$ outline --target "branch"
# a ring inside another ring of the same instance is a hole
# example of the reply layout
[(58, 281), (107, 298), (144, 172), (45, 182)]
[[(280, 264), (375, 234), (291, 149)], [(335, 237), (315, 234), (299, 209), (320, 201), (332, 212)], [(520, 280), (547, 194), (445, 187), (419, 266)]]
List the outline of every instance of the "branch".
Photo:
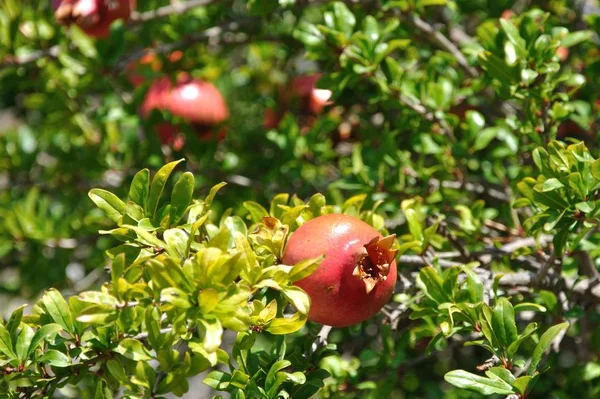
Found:
[(9, 55), (5, 56), (4, 60), (0, 64), (0, 70), (7, 67), (23, 65), (29, 64), (43, 58), (57, 58), (60, 51), (60, 45), (55, 45), (47, 49), (41, 50), (37, 50), (25, 55), (17, 56)]
[(433, 186), (440, 186), (446, 188), (461, 190), (461, 189), (478, 194), (484, 194), (492, 198), (507, 202), (509, 202), (510, 198), (506, 193), (497, 189), (493, 187), (487, 187), (482, 184), (477, 183), (454, 181), (442, 181), (435, 179), (429, 179), (429, 184)]
[(409, 15), (402, 15), (402, 18), (409, 22), (413, 26), (426, 35), (429, 39), (431, 41), (439, 47), (451, 53), (456, 59), (458, 63), (471, 78), (476, 78), (480, 75), (475, 68), (471, 67), (465, 57), (457, 46), (431, 25), (422, 19), (417, 14), (412, 13)]
[(184, 39), (174, 42), (168, 43), (152, 48), (143, 48), (132, 52), (132, 53), (118, 61), (117, 65), (117, 69), (124, 70), (130, 63), (139, 59), (148, 54), (167, 54), (194, 43), (209, 40), (220, 35), (224, 32), (232, 32), (238, 30), (241, 26), (245, 26), (247, 23), (235, 22), (229, 22), (209, 28), (201, 32), (191, 35), (186, 36)]
[(133, 25), (173, 15), (181, 15), (192, 9), (209, 5), (216, 2), (218, 0), (189, 0), (184, 2), (176, 2), (169, 5), (157, 8), (158, 9), (142, 12), (132, 12), (128, 25)]
[(400, 102), (417, 113), (424, 117), (427, 121), (439, 124), (443, 132), (449, 137), (452, 142), (456, 142), (456, 137), (455, 137), (452, 129), (443, 118), (439, 118), (431, 111), (426, 108), (423, 104), (408, 97), (398, 92), (397, 97)]
[(326, 346), (328, 341), (328, 337), (332, 329), (332, 327), (330, 326), (324, 325), (319, 332), (311, 347), (311, 352), (313, 353), (317, 351), (319, 347)]

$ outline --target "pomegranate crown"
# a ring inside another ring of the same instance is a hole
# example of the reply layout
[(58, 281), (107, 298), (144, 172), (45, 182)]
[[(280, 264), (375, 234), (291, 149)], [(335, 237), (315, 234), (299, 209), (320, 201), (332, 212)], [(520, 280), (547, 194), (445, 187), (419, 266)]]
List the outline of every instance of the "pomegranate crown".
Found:
[(364, 246), (363, 251), (357, 255), (356, 266), (352, 274), (364, 281), (366, 292), (369, 294), (380, 281), (385, 281), (389, 273), (390, 267), (396, 256), (398, 250), (391, 249), (396, 236), (393, 234), (383, 238), (376, 237)]

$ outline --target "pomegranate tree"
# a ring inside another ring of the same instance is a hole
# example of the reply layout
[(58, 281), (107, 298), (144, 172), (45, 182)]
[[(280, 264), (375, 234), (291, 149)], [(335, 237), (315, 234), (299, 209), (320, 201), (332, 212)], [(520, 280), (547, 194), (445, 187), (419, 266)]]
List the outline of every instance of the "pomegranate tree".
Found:
[(120, 19), (128, 20), (136, 5), (136, 0), (53, 0), (52, 3), (55, 17), (58, 22), (64, 25), (76, 24), (89, 36), (100, 38), (107, 37), (110, 31), (110, 26), (115, 20)]
[(338, 327), (350, 326), (372, 317), (388, 302), (393, 293), (397, 276), (395, 257), (397, 251), (392, 248), (395, 236), (383, 237), (376, 229), (364, 222), (351, 216), (342, 214), (331, 214), (318, 217), (307, 222), (292, 234), (286, 246), (282, 260), (284, 264), (293, 265), (303, 260), (325, 255), (325, 259), (313, 274), (295, 283), (308, 293), (312, 303), (309, 314), (309, 320), (323, 324)]

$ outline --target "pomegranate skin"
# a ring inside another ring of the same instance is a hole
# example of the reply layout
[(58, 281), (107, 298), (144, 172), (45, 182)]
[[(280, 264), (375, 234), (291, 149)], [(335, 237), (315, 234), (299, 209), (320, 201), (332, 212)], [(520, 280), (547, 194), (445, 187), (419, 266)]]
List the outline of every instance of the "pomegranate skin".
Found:
[(136, 0), (53, 0), (52, 5), (57, 21), (64, 25), (77, 24), (87, 35), (98, 38), (104, 38), (110, 35), (110, 26), (115, 20), (120, 19), (128, 20), (132, 12), (136, 6)]
[[(339, 214), (331, 214), (318, 217), (307, 222), (294, 232), (287, 243), (282, 260), (285, 265), (293, 265), (303, 260), (325, 255), (324, 260), (313, 274), (295, 283), (307, 293), (311, 299), (311, 306), (308, 317), (311, 321), (336, 327), (345, 327), (359, 323), (375, 315), (389, 300), (393, 293), (397, 277), (396, 263), (394, 259), (396, 251), (389, 249), (385, 250), (388, 261), (387, 275), (378, 281), (369, 293), (364, 279), (356, 275), (357, 261), (365, 251), (365, 246), (374, 240), (383, 238), (378, 231), (366, 223), (349, 215)], [(391, 246), (393, 235), (385, 239)]]
[(172, 114), (191, 121), (193, 123), (201, 125), (216, 125), (225, 121), (229, 116), (229, 110), (221, 94), (215, 86), (210, 83), (184, 75), (170, 92), (166, 100), (167, 108)]

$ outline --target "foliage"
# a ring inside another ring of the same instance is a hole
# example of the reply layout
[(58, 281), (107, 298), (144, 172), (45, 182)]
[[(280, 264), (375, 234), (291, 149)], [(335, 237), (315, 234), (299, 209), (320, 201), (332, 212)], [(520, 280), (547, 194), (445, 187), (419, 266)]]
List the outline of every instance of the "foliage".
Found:
[[(598, 303), (600, 154), (598, 144), (600, 76), (598, 42), (600, 15), (587, 1), (425, 0), (307, 1), (298, 0), (140, 1), (130, 21), (113, 23), (108, 39), (91, 39), (75, 26), (68, 28), (56, 24), (49, 2), (0, 1), (0, 303), (0, 393), (10, 397), (156, 397), (186, 394), (192, 376), (202, 373), (205, 385), (238, 398), (321, 397), (377, 398), (596, 397), (600, 393)], [(307, 220), (332, 211), (354, 214), (384, 233), (397, 234), (399, 277), (395, 296), (376, 318), (349, 328), (332, 330), (307, 321), (310, 298), (293, 283), (315, 270), (320, 258), (289, 266), (279, 262), (288, 237)], [(142, 119), (138, 112), (152, 80), (184, 71), (216, 85), (232, 111), (223, 140), (201, 140), (184, 121), (162, 111)], [(294, 77), (322, 73), (317, 87), (332, 91), (331, 103), (320, 113), (310, 113), (285, 96)], [(154, 128), (165, 121), (176, 125), (186, 140), (180, 150), (160, 143)], [(282, 115), (275, 127), (264, 127), (265, 109), (277, 109)], [(145, 81), (135, 88), (128, 75), (134, 67)], [(161, 65), (139, 63), (153, 53)], [(181, 51), (183, 56), (170, 61), (172, 51)]]

